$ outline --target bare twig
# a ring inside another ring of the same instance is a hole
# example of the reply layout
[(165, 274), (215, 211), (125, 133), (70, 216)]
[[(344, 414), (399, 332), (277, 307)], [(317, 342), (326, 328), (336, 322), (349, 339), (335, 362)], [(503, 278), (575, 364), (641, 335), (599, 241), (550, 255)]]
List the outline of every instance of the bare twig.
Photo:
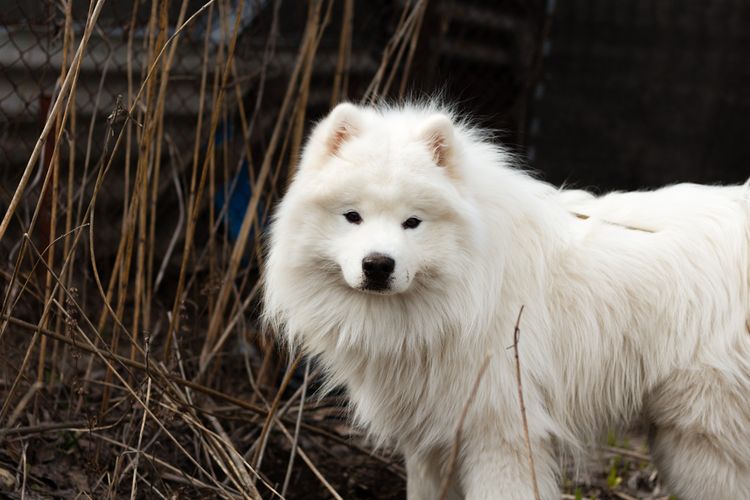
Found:
[(298, 446), (299, 434), (304, 406), (310, 368), (310, 361), (306, 361), (303, 383), (301, 387), (302, 391), (300, 397), (299, 409), (295, 426), (294, 437), (291, 449), (287, 470), (281, 492), (282, 496), (285, 496), (291, 477), (295, 456)]
[(529, 436), (528, 424), (523, 394), (521, 375), (521, 369), (518, 344), (519, 344), (520, 332), (519, 326), (522, 314), (525, 306), (521, 306), (514, 329), (514, 337), (513, 346), (516, 369), (516, 377), (519, 401), (520, 408), (522, 419), (525, 443), (528, 451), (528, 463), (535, 500), (540, 500), (540, 495), (538, 487), (533, 456), (531, 444)]
[[(137, 480), (138, 462), (142, 452), (141, 448), (143, 435), (145, 427), (147, 413), (144, 411), (142, 416), (136, 449), (133, 467), (133, 475), (131, 487), (131, 500), (136, 498), (137, 487), (136, 478)], [(145, 402), (146, 406), (149, 406), (151, 395), (151, 380), (150, 376), (147, 380), (147, 386)]]

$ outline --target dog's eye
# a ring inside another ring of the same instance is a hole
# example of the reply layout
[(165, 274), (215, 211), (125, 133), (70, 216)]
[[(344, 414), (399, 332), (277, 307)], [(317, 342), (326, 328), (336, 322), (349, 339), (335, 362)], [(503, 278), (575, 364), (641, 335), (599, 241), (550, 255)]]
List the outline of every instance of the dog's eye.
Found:
[(343, 214), (347, 221), (353, 224), (359, 224), (363, 221), (359, 213), (355, 211), (350, 211)]
[(421, 220), (415, 217), (410, 217), (405, 221), (403, 222), (402, 227), (405, 229), (413, 229), (419, 226), (421, 222)]

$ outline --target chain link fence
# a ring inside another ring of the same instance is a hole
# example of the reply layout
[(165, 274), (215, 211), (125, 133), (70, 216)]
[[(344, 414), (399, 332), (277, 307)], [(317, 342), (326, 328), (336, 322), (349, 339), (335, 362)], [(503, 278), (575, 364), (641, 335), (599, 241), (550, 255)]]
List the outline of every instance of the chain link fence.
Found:
[[(51, 101), (56, 94), (59, 77), (64, 64), (70, 64), (72, 47), (66, 55), (64, 38), (65, 14), (61, 3), (52, 1), (28, 2), (20, 0), (3, 0), (0, 5), (0, 64), (3, 74), (0, 84), (0, 162), (8, 168), (25, 164), (45, 122)], [(99, 139), (102, 123), (114, 109), (118, 96), (126, 97), (136, 91), (133, 87), (144, 75), (144, 54), (147, 48), (146, 30), (151, 8), (148, 2), (110, 2), (104, 8), (83, 60), (75, 95), (76, 135), (71, 141), (78, 150), (78, 157), (84, 159), (87, 145), (93, 148), (87, 156), (97, 158), (101, 155), (100, 141), (86, 142), (89, 126), (99, 127), (92, 134)], [(200, 80), (202, 33), (207, 27), (198, 22), (182, 40), (174, 63), (169, 95), (166, 103), (169, 128), (178, 145), (185, 145), (192, 141), (189, 122), (198, 112), (197, 92)], [(74, 2), (73, 7), (73, 33), (80, 37), (87, 11), (86, 2)], [(169, 19), (176, 19), (179, 6), (173, 1)], [(188, 10), (194, 11), (202, 2), (191, 2)]]
[[(407, 93), (419, 96), (438, 93), (472, 111), (486, 124), (515, 133), (519, 113), (517, 106), (533, 60), (539, 15), (532, 2), (434, 1), (428, 5), (408, 86), (392, 86), (391, 96)], [(73, 52), (64, 55), (65, 14), (62, 1), (1, 0), (0, 9), (0, 163), (7, 172), (26, 163), (44, 122), (64, 63), (69, 62)], [(148, 45), (147, 33), (153, 2), (107, 2), (84, 58), (75, 97), (77, 158), (96, 157), (101, 155), (99, 140), (87, 144), (86, 135), (100, 137), (104, 119), (114, 110), (118, 96), (133, 95), (133, 85), (143, 79)], [(204, 39), (208, 39), (208, 51), (216, 54), (226, 42), (234, 19), (234, 8), (227, 4), (223, 12), (199, 17), (181, 38), (172, 68), (165, 113), (168, 132), (178, 149), (189, 147), (195, 139), (193, 131), (198, 112)], [(347, 96), (355, 99), (362, 96), (365, 86), (376, 70), (383, 47), (392, 32), (402, 8), (402, 2), (357, 2), (354, 6), (350, 88)], [(272, 22), (272, 5), (268, 0), (247, 0), (241, 19), (242, 35), (237, 52), (237, 77), (247, 89), (245, 98), (253, 94), (253, 82), (262, 63), (263, 51)], [(280, 9), (276, 52), (268, 70), (271, 80), (289, 75), (305, 20), (306, 2), (283, 2)], [(330, 105), (330, 89), (338, 53), (338, 29), (327, 30), (322, 41), (309, 102), (314, 117)], [(88, 7), (85, 1), (73, 3), (74, 33), (80, 36)], [(173, 30), (180, 11), (181, 2), (172, 1), (167, 16)], [(337, 5), (332, 14), (331, 27), (340, 25), (342, 13)], [(204, 2), (188, 1), (187, 13), (195, 12)]]

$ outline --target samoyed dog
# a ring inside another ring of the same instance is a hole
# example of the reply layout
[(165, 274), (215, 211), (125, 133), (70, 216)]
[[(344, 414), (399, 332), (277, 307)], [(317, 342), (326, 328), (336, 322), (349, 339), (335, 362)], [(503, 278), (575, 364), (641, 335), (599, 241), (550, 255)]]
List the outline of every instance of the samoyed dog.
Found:
[[(450, 495), (472, 499), (533, 499), (535, 484), (543, 499), (559, 498), (557, 454), (580, 451), (603, 431), (639, 415), (651, 425), (651, 452), (669, 490), (683, 499), (750, 499), (750, 194), (747, 186), (714, 187), (683, 184), (649, 192), (617, 193), (597, 198), (580, 191), (560, 191), (513, 167), (510, 156), (481, 133), (438, 106), (363, 107), (342, 103), (316, 126), (305, 147), (298, 172), (275, 213), (265, 274), (265, 318), (291, 345), (320, 360), (332, 384), (346, 387), (355, 419), (381, 445), (393, 446), (406, 457), (408, 499), (435, 499), (448, 487)], [(527, 427), (523, 425), (513, 346), (514, 328), (522, 305), (518, 352)], [(528, 462), (531, 449), (536, 482)]]

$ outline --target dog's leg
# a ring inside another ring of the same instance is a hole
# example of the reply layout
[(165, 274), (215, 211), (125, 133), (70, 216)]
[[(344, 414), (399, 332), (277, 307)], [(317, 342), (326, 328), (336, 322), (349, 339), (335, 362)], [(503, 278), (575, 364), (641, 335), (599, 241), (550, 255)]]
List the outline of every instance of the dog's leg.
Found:
[[(426, 454), (406, 454), (407, 482), (407, 500), (429, 500), (438, 499), (443, 480), (442, 468), (438, 453), (434, 451)], [(446, 498), (456, 498), (450, 495)]]
[(652, 435), (652, 450), (653, 456), (668, 492), (684, 500), (714, 499), (721, 500), (750, 499), (750, 469), (737, 464), (726, 451), (716, 446), (708, 436), (702, 435), (693, 430), (680, 430), (673, 428), (657, 428)]
[[(461, 467), (461, 483), (467, 500), (490, 500), (494, 499), (523, 500), (534, 499), (534, 493), (528, 459), (528, 451), (522, 439), (511, 443), (487, 436), (481, 441), (467, 444)], [(558, 499), (560, 495), (556, 479), (556, 465), (553, 452), (549, 442), (539, 439), (532, 439), (532, 448), (534, 455), (536, 477), (541, 499)]]
[(653, 457), (669, 492), (685, 500), (712, 499), (750, 499), (750, 400), (747, 395), (750, 390), (750, 366), (742, 359), (733, 367), (727, 365), (726, 373), (715, 368), (698, 366), (675, 374), (649, 397), (649, 414), (654, 426), (651, 435), (651, 445)]

